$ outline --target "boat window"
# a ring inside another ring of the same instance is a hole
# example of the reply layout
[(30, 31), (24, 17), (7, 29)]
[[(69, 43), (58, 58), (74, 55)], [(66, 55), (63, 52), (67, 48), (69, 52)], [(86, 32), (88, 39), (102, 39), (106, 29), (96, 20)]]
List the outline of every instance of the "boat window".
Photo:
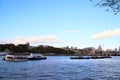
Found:
[(13, 59), (13, 57), (6, 57), (9, 59)]

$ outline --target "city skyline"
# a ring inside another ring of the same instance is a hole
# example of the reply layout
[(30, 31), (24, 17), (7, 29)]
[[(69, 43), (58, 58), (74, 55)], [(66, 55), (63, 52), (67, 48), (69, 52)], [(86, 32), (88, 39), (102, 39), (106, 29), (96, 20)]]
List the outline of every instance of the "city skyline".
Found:
[(120, 25), (119, 20), (120, 14), (119, 12), (116, 16), (112, 11), (106, 12), (104, 8), (94, 7), (93, 3), (88, 0), (82, 0), (84, 1), (76, 0), (0, 0), (0, 11), (1, 9), (0, 16), (0, 33), (1, 31), (0, 40), (0, 44), (11, 43), (17, 44), (29, 42), (32, 45), (49, 45), (57, 47), (66, 46), (72, 46), (80, 48), (90, 47), (91, 46), (96, 48), (100, 45), (101, 45), (106, 49), (111, 49), (118, 48), (120, 45)]

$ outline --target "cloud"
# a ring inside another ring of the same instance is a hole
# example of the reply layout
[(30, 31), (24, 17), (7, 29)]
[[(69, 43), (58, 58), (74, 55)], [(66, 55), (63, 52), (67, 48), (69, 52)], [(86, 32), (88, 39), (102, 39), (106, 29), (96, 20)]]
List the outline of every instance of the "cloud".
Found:
[(56, 36), (52, 35), (47, 35), (49, 36), (43, 36), (29, 37), (18, 37), (14, 38), (11, 40), (10, 41), (2, 40), (0, 42), (4, 43), (8, 43), (21, 44), (26, 44), (24, 43), (28, 42), (32, 44), (45, 43), (55, 43), (57, 40)]
[(92, 36), (92, 39), (96, 40), (99, 39), (111, 37), (118, 36), (120, 36), (120, 29), (116, 29), (114, 30), (109, 30), (96, 34)]
[(77, 33), (79, 31), (75, 30), (65, 30), (61, 32), (61, 34), (70, 33)]

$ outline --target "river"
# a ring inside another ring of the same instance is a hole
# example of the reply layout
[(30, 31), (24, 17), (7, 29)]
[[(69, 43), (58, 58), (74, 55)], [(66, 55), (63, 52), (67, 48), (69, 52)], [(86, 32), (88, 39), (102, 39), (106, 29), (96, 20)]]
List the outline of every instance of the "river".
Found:
[(26, 61), (24, 62), (10, 62), (4, 61), (2, 60), (2, 56), (0, 56), (0, 80), (120, 80), (120, 57), (118, 57), (118, 56), (106, 59), (95, 59), (77, 60), (73, 60), (69, 59), (69, 56), (47, 56), (47, 59), (45, 60)]

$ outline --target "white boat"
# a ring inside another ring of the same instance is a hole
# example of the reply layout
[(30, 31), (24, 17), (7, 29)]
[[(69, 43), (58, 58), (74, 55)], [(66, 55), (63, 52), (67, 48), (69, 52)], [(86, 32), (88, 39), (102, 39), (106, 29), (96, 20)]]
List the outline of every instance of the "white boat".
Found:
[(21, 56), (15, 55), (7, 55), (5, 56), (4, 56), (3, 60), (8, 61), (27, 61), (29, 59), (25, 56)]
[(46, 59), (48, 58), (39, 53), (31, 53), (29, 57), (28, 55), (28, 60), (41, 60)]

